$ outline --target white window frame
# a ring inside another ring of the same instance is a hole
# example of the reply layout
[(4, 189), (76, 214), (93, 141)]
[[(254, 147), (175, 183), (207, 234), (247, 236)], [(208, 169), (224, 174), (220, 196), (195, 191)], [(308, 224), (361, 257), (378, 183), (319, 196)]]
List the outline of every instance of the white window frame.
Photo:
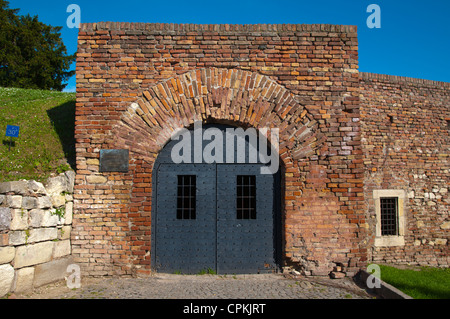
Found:
[[(406, 223), (405, 212), (405, 201), (406, 195), (404, 190), (384, 189), (386, 190), (373, 190), (373, 198), (375, 203), (376, 223), (376, 233), (374, 245), (377, 247), (404, 246), (405, 244), (404, 235), (405, 237), (405, 227)], [(381, 230), (381, 208), (380, 199), (383, 198), (397, 198), (398, 235), (382, 235)]]

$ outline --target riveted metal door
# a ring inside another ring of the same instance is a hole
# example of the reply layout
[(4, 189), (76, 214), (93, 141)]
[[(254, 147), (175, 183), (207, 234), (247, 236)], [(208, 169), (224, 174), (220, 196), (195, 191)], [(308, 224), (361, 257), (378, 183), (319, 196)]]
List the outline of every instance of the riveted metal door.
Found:
[[(216, 270), (216, 170), (214, 165), (200, 164), (161, 164), (158, 170), (157, 183), (157, 211), (154, 230), (156, 244), (154, 249), (156, 268), (164, 272), (197, 273), (208, 268)], [(179, 184), (182, 177), (190, 177), (191, 183), (195, 177), (195, 194), (187, 194), (195, 200), (195, 216), (180, 216), (180, 208), (187, 197), (180, 188), (185, 186)]]
[[(274, 175), (260, 174), (260, 165), (239, 164), (235, 165), (225, 164), (221, 165), (203, 164), (161, 164), (158, 170), (157, 183), (157, 211), (154, 230), (156, 268), (160, 271), (169, 272), (194, 273), (210, 269), (220, 274), (231, 273), (259, 273), (275, 270), (275, 233), (274, 220), (275, 216), (274, 187)], [(180, 180), (183, 177), (195, 178), (195, 217), (178, 216), (180, 196)], [(247, 203), (255, 209), (246, 216), (239, 216), (239, 187), (254, 187), (254, 192), (247, 190), (242, 191), (241, 197), (255, 197)], [(240, 179), (248, 181), (240, 185)], [(254, 185), (248, 185), (249, 180)]]
[[(153, 180), (152, 238), (152, 264), (156, 270), (166, 272), (196, 273), (210, 269), (218, 273), (255, 273), (271, 271), (275, 268), (276, 261), (279, 230), (276, 226), (279, 218), (277, 208), (279, 204), (276, 195), (279, 188), (277, 175), (261, 174), (262, 164), (249, 164), (248, 155), (243, 163), (225, 164), (225, 156), (222, 163), (174, 164), (171, 158), (171, 152), (177, 140), (168, 143), (159, 155), (155, 164)], [(224, 130), (229, 126), (217, 125), (220, 130)], [(192, 149), (194, 149), (194, 143), (192, 138)]]
[(217, 165), (217, 273), (259, 273), (275, 270), (275, 242), (274, 211), (274, 174), (260, 174), (261, 165), (252, 165), (242, 164), (240, 165)]

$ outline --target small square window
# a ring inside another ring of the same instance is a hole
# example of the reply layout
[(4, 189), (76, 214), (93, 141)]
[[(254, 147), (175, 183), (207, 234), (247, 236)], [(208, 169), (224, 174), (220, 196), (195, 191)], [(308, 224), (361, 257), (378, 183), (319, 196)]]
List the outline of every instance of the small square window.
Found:
[(405, 246), (405, 226), (406, 222), (405, 211), (405, 190), (385, 189), (383, 190), (374, 190), (373, 195), (375, 207), (376, 221), (375, 238), (374, 247)]
[(196, 175), (178, 175), (177, 196), (177, 219), (196, 219)]
[(397, 197), (390, 197), (386, 198), (380, 198), (380, 203), (381, 225), (381, 236), (394, 235), (398, 235), (398, 201)]
[(256, 176), (252, 175), (237, 175), (237, 219), (256, 219)]

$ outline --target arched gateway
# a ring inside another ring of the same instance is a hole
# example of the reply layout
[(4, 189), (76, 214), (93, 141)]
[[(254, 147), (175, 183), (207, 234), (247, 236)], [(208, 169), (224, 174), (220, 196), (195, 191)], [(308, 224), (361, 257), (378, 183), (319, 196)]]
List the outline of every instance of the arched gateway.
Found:
[[(292, 25), (280, 26), (227, 26), (100, 23), (81, 25), (77, 58), (77, 115), (75, 132), (77, 140), (77, 169), (72, 244), (76, 262), (82, 264), (84, 271), (93, 275), (147, 273), (154, 271), (196, 272), (210, 269), (220, 273), (260, 272), (273, 270), (278, 266), (291, 265), (309, 274), (328, 274), (338, 263), (356, 267), (365, 257), (363, 197), (358, 195), (362, 165), (358, 116), (358, 96), (357, 57), (350, 51), (357, 35), (351, 26), (315, 26)], [(226, 129), (237, 129), (267, 136), (267, 145), (278, 146), (271, 161), (250, 157), (243, 162), (236, 159), (242, 155), (238, 148), (222, 153), (221, 162), (212, 147), (227, 149)], [(195, 125), (200, 124), (204, 133), (214, 128), (209, 137), (201, 142), (200, 158), (193, 150), (191, 163), (173, 136), (180, 130), (195, 142)], [(324, 37), (313, 51), (311, 42)], [(277, 144), (269, 133), (277, 129)], [(225, 132), (221, 142), (211, 144), (216, 138)], [(276, 167), (275, 174), (264, 174), (261, 169), (269, 171)], [(337, 51), (338, 41), (345, 48)], [(323, 41), (333, 42), (329, 48)], [(125, 165), (114, 165), (115, 160)]]
[[(280, 228), (280, 176), (278, 167), (272, 172), (263, 170), (269, 167), (257, 159), (272, 152), (259, 152), (261, 146), (267, 148), (265, 143), (259, 143), (258, 138), (250, 128), (246, 133), (229, 125), (209, 125), (196, 127), (192, 130), (184, 132), (183, 138), (177, 138), (169, 142), (160, 153), (155, 163), (153, 171), (152, 246), (152, 264), (156, 270), (167, 272), (198, 273), (202, 271), (213, 271), (217, 273), (257, 273), (275, 271), (279, 260), (281, 237)], [(181, 152), (185, 161), (180, 163), (177, 157)]]
[[(220, 69), (201, 69), (189, 72), (161, 83), (144, 92), (141, 98), (128, 109), (112, 132), (113, 144), (120, 148), (133, 143), (133, 152), (139, 157), (153, 164), (152, 176), (151, 241), (151, 267), (161, 271), (193, 273), (209, 269), (222, 273), (255, 273), (275, 270), (281, 264), (282, 244), (281, 197), (282, 192), (280, 166), (290, 165), (292, 150), (297, 158), (303, 158), (307, 152), (314, 153), (318, 142), (317, 124), (306, 111), (293, 94), (269, 78), (251, 72)], [(180, 145), (189, 137), (189, 155)], [(287, 146), (287, 135), (290, 139)], [(131, 141), (142, 141), (138, 144)]]

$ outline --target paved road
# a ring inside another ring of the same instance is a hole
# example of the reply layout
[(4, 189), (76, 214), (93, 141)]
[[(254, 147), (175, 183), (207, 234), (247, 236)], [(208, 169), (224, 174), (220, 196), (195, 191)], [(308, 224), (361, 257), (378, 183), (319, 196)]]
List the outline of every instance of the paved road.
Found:
[(225, 276), (215, 275), (190, 275), (157, 274), (146, 278), (129, 278), (83, 279), (81, 288), (73, 290), (68, 289), (63, 282), (36, 289), (33, 293), (17, 294), (15, 298), (62, 299), (365, 299), (373, 298), (347, 278), (335, 280), (330, 279), (288, 278), (280, 274), (248, 275), (229, 275)]

